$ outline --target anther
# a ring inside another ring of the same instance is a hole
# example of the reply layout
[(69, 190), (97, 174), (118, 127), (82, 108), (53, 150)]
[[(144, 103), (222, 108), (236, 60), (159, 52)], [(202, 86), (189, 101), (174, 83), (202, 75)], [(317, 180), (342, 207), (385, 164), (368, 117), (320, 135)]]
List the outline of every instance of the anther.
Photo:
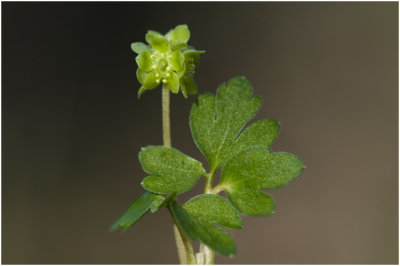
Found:
[(156, 82), (159, 83), (161, 81), (158, 79), (156, 79)]
[(163, 83), (167, 83), (167, 80), (165, 79), (162, 80)]
[(156, 73), (155, 77), (156, 76), (158, 78), (160, 76), (159, 73)]
[(168, 65), (166, 69), (168, 70), (166, 71), (168, 71), (172, 70), (171, 69), (170, 65), (169, 67)]
[(156, 69), (158, 67), (155, 65), (156, 64), (152, 65), (152, 69)]
[(169, 72), (168, 74), (167, 72), (166, 77), (170, 77), (171, 76)]

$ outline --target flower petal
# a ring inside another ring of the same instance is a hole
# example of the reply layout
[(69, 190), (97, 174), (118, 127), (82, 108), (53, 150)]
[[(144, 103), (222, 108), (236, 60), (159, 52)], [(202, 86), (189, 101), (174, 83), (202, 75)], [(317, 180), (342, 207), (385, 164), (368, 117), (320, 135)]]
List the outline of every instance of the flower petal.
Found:
[(186, 74), (187, 70), (187, 65), (185, 64), (183, 64), (183, 68), (179, 71), (177, 73), (178, 77), (181, 78)]
[(137, 78), (141, 85), (142, 84), (143, 84), (145, 79), (148, 74), (149, 73), (142, 71), (139, 67), (136, 72), (136, 74)]
[(187, 47), (187, 44), (183, 42), (175, 42), (175, 43), (171, 45), (171, 51), (174, 51), (172, 52), (177, 51), (182, 50), (182, 49)]
[[(138, 98), (140, 98), (140, 97), (144, 91), (149, 90), (151, 90), (155, 88), (159, 85), (159, 80), (156, 77), (156, 73), (154, 72), (150, 72), (152, 73), (145, 73), (147, 74), (144, 80), (142, 87), (139, 89), (138, 94)], [(158, 80), (158, 82), (156, 81)]]
[(175, 94), (179, 92), (179, 79), (176, 73), (175, 72), (171, 72), (171, 76), (167, 79), (169, 89)]
[(135, 53), (140, 54), (144, 52), (149, 50), (149, 47), (145, 44), (140, 42), (136, 42), (131, 44), (131, 48)]
[(205, 53), (205, 51), (203, 50), (188, 49), (182, 52), (184, 53), (185, 58), (193, 60), (193, 63), (196, 65), (198, 65), (199, 61), (199, 55)]
[(149, 89), (153, 89), (158, 86), (159, 82), (159, 81), (156, 76), (156, 74), (155, 72), (151, 72), (145, 77), (143, 85), (147, 87)]
[(184, 62), (185, 58), (183, 54), (181, 52), (177, 51), (172, 54), (172, 56), (171, 61), (173, 70), (178, 71), (180, 71), (183, 67)]
[(168, 31), (164, 36), (170, 41), (172, 41), (172, 40), (174, 33), (174, 29), (172, 29)]
[(152, 48), (156, 50), (164, 53), (168, 51), (170, 49), (170, 45), (168, 40), (164, 37), (162, 36), (158, 36), (160, 37), (151, 38), (149, 43), (151, 44)]
[(163, 35), (161, 33), (154, 31), (149, 30), (146, 35), (145, 37), (146, 43), (147, 41), (150, 45), (151, 44), (151, 40), (158, 37), (163, 37)]
[(183, 83), (181, 79), (180, 84), (180, 88), (185, 99), (189, 98), (188, 97), (188, 94), (184, 83)]
[(193, 78), (185, 76), (181, 79), (181, 82), (185, 87), (187, 93), (190, 94), (196, 94), (198, 90), (197, 87), (196, 83)]
[(140, 99), (141, 95), (145, 92), (143, 91), (149, 90), (144, 86), (142, 85), (138, 92), (138, 99)]
[(139, 68), (146, 72), (147, 72), (151, 71), (152, 63), (151, 55), (149, 51), (146, 51), (140, 54), (136, 57), (136, 61)]
[(189, 29), (187, 25), (180, 25), (176, 27), (175, 27), (173, 36), (173, 40), (180, 42), (182, 42), (186, 43), (190, 38), (190, 33)]

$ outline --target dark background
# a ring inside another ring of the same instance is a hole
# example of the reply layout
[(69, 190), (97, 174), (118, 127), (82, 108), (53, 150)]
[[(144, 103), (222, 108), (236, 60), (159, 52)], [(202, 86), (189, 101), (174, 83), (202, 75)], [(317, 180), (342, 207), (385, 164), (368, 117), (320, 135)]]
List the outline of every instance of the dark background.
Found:
[[(232, 259), (217, 256), (216, 263), (265, 264), (398, 264), (398, 138), (398, 6), (397, 2), (365, 3), (137, 3), (28, 3), (2, 2), (2, 263), (38, 264), (113, 264), (178, 263), (174, 243), (170, 216), (165, 209), (153, 215), (147, 215), (125, 234), (107, 231), (110, 225), (143, 190), (139, 184), (144, 175), (136, 156), (142, 146), (162, 144), (160, 99), (160, 89), (146, 92), (138, 102), (135, 55), (130, 49), (130, 42), (143, 41), (148, 28), (164, 32), (179, 24), (188, 23), (192, 33), (190, 44), (207, 51), (202, 57), (195, 77), (201, 91), (214, 93), (219, 84), (237, 75), (244, 75), (252, 82), (256, 94), (263, 96), (263, 106), (256, 119), (267, 117), (281, 121), (281, 134), (273, 146), (274, 151), (289, 151), (301, 157), (308, 167), (303, 174), (285, 188), (271, 192), (277, 202), (276, 214), (267, 218), (244, 217), (244, 230), (232, 232), (238, 247), (238, 255)], [(172, 96), (172, 145), (192, 157), (204, 160), (192, 141), (188, 124), (188, 115), (195, 96), (185, 100), (181, 94)], [(200, 192), (203, 181), (195, 188)], [(190, 193), (179, 200), (188, 199)]]

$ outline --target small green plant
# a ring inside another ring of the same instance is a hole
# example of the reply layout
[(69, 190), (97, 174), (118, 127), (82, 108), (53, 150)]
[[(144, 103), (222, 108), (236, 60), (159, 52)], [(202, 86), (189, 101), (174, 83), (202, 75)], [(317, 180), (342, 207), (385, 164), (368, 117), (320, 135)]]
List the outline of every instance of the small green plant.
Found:
[[(293, 154), (282, 152), (272, 152), (270, 146), (279, 133), (280, 124), (272, 119), (262, 119), (245, 127), (261, 108), (261, 97), (253, 95), (253, 89), (248, 80), (243, 77), (236, 77), (218, 87), (215, 96), (209, 93), (200, 94), (190, 113), (189, 122), (193, 138), (197, 146), (208, 161), (209, 171), (205, 170), (200, 162), (171, 147), (169, 113), (169, 90), (176, 94), (181, 90), (184, 96), (197, 93), (197, 86), (193, 79), (195, 66), (199, 63), (199, 54), (204, 53), (186, 44), (191, 36), (187, 25), (181, 25), (163, 35), (154, 31), (148, 31), (145, 38), (149, 45), (142, 43), (132, 43), (132, 50), (138, 54), (136, 61), (138, 65), (137, 77), (142, 86), (139, 90), (139, 98), (144, 91), (153, 89), (162, 83), (163, 134), (164, 146), (148, 146), (141, 149), (139, 159), (144, 171), (150, 176), (145, 177), (140, 185), (147, 191), (134, 201), (128, 209), (110, 228), (113, 232), (119, 228), (125, 231), (133, 225), (147, 212), (155, 212), (164, 206), (168, 209), (173, 219), (179, 258), (182, 264), (214, 264), (214, 252), (227, 256), (233, 256), (237, 251), (234, 241), (228, 233), (220, 227), (242, 229), (242, 220), (240, 214), (251, 216), (267, 216), (273, 214), (275, 203), (272, 196), (260, 190), (281, 188), (301, 174), (304, 168), (303, 162)], [(205, 178), (206, 182), (204, 193), (194, 197), (182, 205), (178, 203), (177, 196), (193, 188), (200, 178)], [(200, 240), (200, 250), (194, 253), (191, 241)], [(218, 184), (214, 185), (214, 177), (220, 168), (221, 172)], [(223, 190), (227, 197), (219, 195)]]

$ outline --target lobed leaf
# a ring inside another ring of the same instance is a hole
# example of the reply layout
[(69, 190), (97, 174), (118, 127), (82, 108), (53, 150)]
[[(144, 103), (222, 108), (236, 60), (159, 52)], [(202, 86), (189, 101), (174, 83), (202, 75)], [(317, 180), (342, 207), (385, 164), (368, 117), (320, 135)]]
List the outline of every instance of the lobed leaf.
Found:
[(127, 230), (137, 222), (149, 209), (153, 208), (154, 211), (156, 206), (160, 205), (160, 201), (164, 201), (162, 196), (150, 192), (146, 192), (142, 195), (137, 199), (136, 199), (119, 219), (111, 225), (110, 230), (114, 231), (121, 227), (123, 232)]
[(163, 207), (167, 206), (171, 201), (175, 198), (176, 192), (174, 192), (170, 194), (165, 198), (160, 195), (158, 195), (159, 197), (159, 199), (155, 200), (150, 208), (150, 210), (153, 214), (154, 213)]
[(243, 77), (238, 77), (230, 80), (227, 85), (225, 84), (220, 85), (217, 91), (216, 97), (210, 94), (204, 94), (199, 96), (197, 102), (193, 105), (190, 116), (190, 125), (193, 137), (197, 146), (208, 160), (211, 173), (222, 166), (229, 158), (240, 151), (252, 146), (259, 145), (269, 147), (277, 136), (279, 132), (279, 123), (271, 119), (264, 119), (256, 122), (240, 133), (245, 126), (255, 115), (261, 107), (261, 97), (257, 96), (251, 98), (253, 91), (252, 87), (248, 80)]
[(241, 213), (248, 215), (265, 216), (273, 213), (274, 201), (270, 195), (260, 192), (261, 189), (274, 189), (282, 187), (295, 178), (300, 175), (304, 168), (304, 164), (299, 158), (292, 154), (284, 152), (271, 153), (267, 147), (257, 146), (242, 151), (230, 159), (224, 166), (221, 173), (221, 179), (219, 184), (226, 192), (230, 200)]
[(200, 240), (215, 251), (222, 255), (228, 256), (236, 254), (236, 247), (234, 242), (230, 235), (225, 231), (213, 225), (213, 223), (201, 218), (198, 215), (197, 217), (188, 210), (181, 206), (175, 201), (171, 201), (169, 208), (172, 214), (177, 225), (183, 232), (186, 235), (193, 241), (198, 239)]
[(200, 162), (188, 156), (173, 148), (162, 146), (148, 146), (143, 148), (139, 154), (139, 160), (145, 172), (154, 175), (145, 178), (141, 184), (147, 190), (155, 193), (164, 194), (169, 194), (175, 192), (178, 194), (182, 193), (192, 188), (198, 181), (201, 176), (205, 176), (206, 173)]
[(242, 221), (240, 216), (237, 211), (229, 201), (225, 198), (217, 195), (211, 194), (202, 194), (192, 198), (187, 202), (183, 206), (189, 213), (195, 217), (213, 224), (218, 224), (228, 228), (235, 229), (240, 229), (242, 226)]

